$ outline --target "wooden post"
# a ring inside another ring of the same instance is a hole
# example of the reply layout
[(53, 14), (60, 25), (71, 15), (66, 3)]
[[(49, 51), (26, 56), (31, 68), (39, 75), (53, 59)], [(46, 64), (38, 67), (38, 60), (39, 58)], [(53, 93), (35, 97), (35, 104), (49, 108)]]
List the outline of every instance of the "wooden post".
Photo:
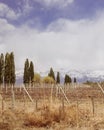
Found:
[(58, 84), (58, 93), (60, 96), (60, 88)]
[(2, 92), (2, 85), (0, 85), (0, 92)]
[(58, 97), (58, 86), (56, 85), (55, 84), (56, 88), (56, 97)]
[(33, 99), (31, 97), (25, 87), (23, 86), (24, 89), (29, 98), (32, 103), (34, 103)]
[(94, 117), (95, 112), (95, 108), (93, 107), (95, 107), (94, 102), (93, 96), (92, 98), (91, 96), (92, 108), (92, 113)]
[(65, 85), (64, 88), (65, 95), (66, 93), (66, 89), (68, 85)]
[(104, 94), (104, 90), (103, 89), (99, 83), (97, 83), (99, 88), (100, 88), (103, 94)]
[(36, 98), (36, 110), (38, 110), (38, 100)]
[(4, 110), (4, 100), (2, 96), (2, 114)]
[(61, 90), (68, 104), (69, 104), (69, 100), (68, 99), (61, 86), (60, 85), (60, 90)]
[(8, 89), (7, 88), (7, 83), (5, 86), (6, 92), (6, 94)]
[(2, 114), (1, 118), (4, 124), (5, 119), (4, 118), (4, 99), (2, 95), (2, 107), (1, 116)]
[(43, 83), (41, 87), (42, 88), (38, 88), (41, 90), (38, 91), (42, 91), (43, 98), (43, 102), (42, 102), (44, 106), (45, 100), (45, 88), (46, 84)]
[(4, 109), (4, 100), (2, 95), (0, 94), (1, 106), (1, 115), (3, 113)]
[(51, 85), (51, 94), (50, 101), (52, 107), (53, 99), (53, 85)]
[(12, 107), (14, 110), (15, 104), (15, 98), (13, 85), (11, 86), (12, 96)]
[(65, 107), (64, 102), (64, 98), (62, 98), (62, 109), (63, 119), (65, 116)]
[(25, 93), (23, 90), (24, 100), (24, 111), (25, 109), (25, 105), (26, 107), (25, 102), (26, 98)]
[(79, 104), (77, 99), (76, 106), (76, 116), (77, 128), (79, 127)]

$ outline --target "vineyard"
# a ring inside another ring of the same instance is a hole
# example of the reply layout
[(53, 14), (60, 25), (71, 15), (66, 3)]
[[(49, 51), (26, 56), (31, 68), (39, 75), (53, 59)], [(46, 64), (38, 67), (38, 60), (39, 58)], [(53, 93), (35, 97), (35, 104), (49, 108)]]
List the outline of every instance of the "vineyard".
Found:
[(34, 86), (30, 86), (26, 87), (23, 85), (14, 87), (10, 86), (11, 87), (5, 87), (1, 86), (0, 95), (0, 126), (0, 130), (38, 130), (36, 129), (43, 130), (47, 129), (50, 130), (81, 130), (103, 130), (104, 128), (104, 94), (103, 92), (104, 88), (101, 84), (100, 87), (98, 85), (92, 86), (84, 84), (57, 85), (37, 84)]

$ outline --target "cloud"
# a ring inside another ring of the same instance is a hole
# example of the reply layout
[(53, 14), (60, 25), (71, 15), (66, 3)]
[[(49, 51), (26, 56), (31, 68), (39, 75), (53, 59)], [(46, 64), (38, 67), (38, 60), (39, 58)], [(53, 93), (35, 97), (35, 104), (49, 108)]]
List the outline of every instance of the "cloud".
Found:
[[(24, 25), (18, 28), (15, 27), (4, 20), (0, 20), (0, 25), (2, 28), (1, 32), (5, 31), (4, 32), (2, 36), (0, 32), (0, 38), (3, 40), (0, 40), (1, 44), (0, 43), (0, 48), (3, 52), (10, 51), (14, 51), (15, 53), (16, 64), (16, 68), (23, 68), (24, 64), (24, 62), (27, 57), (35, 63), (35, 70), (45, 70), (50, 68), (51, 66), (55, 68), (59, 68), (80, 69), (104, 69), (104, 62), (103, 58), (104, 52), (104, 38), (103, 34), (104, 30), (104, 15), (101, 15), (91, 20), (85, 19), (75, 21), (64, 19), (60, 19), (56, 21), (55, 21), (48, 26), (46, 30), (42, 31), (31, 28), (26, 25)], [(6, 27), (2, 27), (2, 24), (6, 25), (4, 26)]]
[(9, 32), (14, 30), (15, 27), (13, 25), (9, 24), (7, 20), (5, 19), (0, 19), (0, 34), (4, 34), (5, 36), (5, 33), (9, 33)]
[(14, 20), (18, 18), (18, 14), (17, 14), (10, 8), (5, 4), (1, 3), (0, 4), (0, 17), (4, 17), (11, 20)]
[(15, 28), (14, 26), (8, 23), (6, 19), (0, 19), (0, 45), (2, 45), (1, 48), (1, 50), (4, 50), (2, 48), (4, 48), (5, 42), (4, 41), (6, 37), (7, 39), (8, 33), (10, 36), (11, 31), (12, 33)]
[[(29, 0), (24, 0), (20, 2), (20, 5), (22, 9), (21, 15), (28, 16), (26, 15), (30, 15), (29, 14), (34, 8), (33, 3)], [(21, 2), (23, 2), (22, 4), (21, 6)]]
[(37, 1), (41, 3), (42, 4), (43, 4), (48, 7), (57, 6), (58, 8), (62, 8), (67, 6), (72, 3), (73, 3), (74, 0), (35, 0), (33, 1)]

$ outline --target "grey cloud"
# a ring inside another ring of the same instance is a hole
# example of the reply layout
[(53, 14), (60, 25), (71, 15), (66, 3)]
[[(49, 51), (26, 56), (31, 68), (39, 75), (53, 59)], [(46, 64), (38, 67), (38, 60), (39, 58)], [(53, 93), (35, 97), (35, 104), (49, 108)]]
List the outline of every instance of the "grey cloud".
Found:
[(18, 18), (19, 17), (19, 13), (14, 12), (14, 10), (13, 10), (6, 5), (7, 4), (0, 3), (0, 17), (2, 17), (6, 18), (10, 20), (14, 20)]
[[(27, 57), (35, 62), (36, 66), (36, 69), (40, 70), (42, 69), (46, 69), (52, 66), (55, 68), (64, 68), (66, 67), (70, 69), (104, 69), (104, 63), (103, 59), (104, 51), (104, 43), (103, 45), (104, 39), (103, 34), (104, 30), (104, 26), (103, 25), (104, 21), (104, 17), (100, 16), (99, 15), (98, 19), (93, 19), (93, 21), (89, 20), (71, 21), (63, 19), (64, 20), (61, 19), (55, 22), (48, 26), (47, 30), (43, 32), (40, 32), (34, 29), (32, 29), (25, 25), (19, 28), (10, 28), (11, 32), (10, 34), (7, 30), (7, 32), (5, 36), (4, 35), (5, 39), (3, 39), (4, 49), (3, 47), (4, 52), (9, 51), (14, 51), (15, 53), (16, 64), (16, 68), (23, 68), (24, 62), (24, 61)], [(58, 31), (56, 28), (57, 25)], [(8, 23), (5, 24), (9, 25)], [(0, 47), (2, 48), (1, 44)]]

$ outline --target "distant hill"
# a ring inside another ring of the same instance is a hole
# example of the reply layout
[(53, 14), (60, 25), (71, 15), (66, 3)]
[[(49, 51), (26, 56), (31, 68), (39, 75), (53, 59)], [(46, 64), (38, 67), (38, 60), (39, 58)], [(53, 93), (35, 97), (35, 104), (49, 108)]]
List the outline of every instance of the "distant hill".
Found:
[[(92, 82), (100, 81), (104, 81), (104, 70), (102, 70), (90, 71), (92, 70), (88, 71), (74, 70), (69, 70), (62, 69), (58, 70), (60, 73), (61, 83), (65, 82), (64, 81), (64, 78), (65, 74), (71, 75), (69, 76), (73, 79), (75, 76), (77, 80), (79, 82), (93, 81)], [(16, 82), (17, 84), (21, 84), (23, 81), (23, 71), (20, 70), (16, 72)], [(47, 76), (49, 71), (41, 71), (43, 72), (39, 72), (42, 77)], [(57, 72), (57, 71), (56, 69), (55, 72), (55, 76)]]

